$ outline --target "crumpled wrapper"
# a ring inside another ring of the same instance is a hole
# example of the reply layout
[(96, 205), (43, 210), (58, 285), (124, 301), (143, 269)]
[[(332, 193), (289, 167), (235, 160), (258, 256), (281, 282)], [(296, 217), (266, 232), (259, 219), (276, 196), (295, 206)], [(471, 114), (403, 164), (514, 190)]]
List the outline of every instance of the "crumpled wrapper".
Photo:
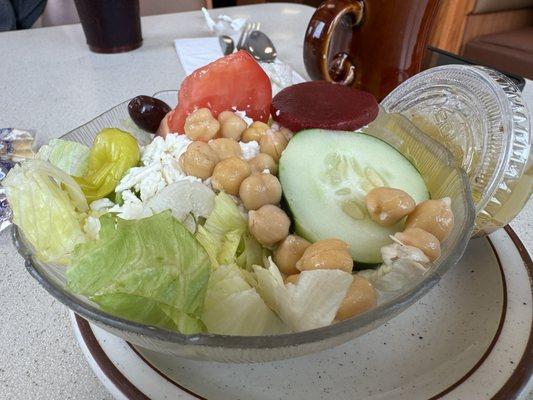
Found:
[(1, 184), (2, 181), (6, 176), (10, 169), (14, 167), (17, 163), (24, 161), (35, 156), (33, 149), (35, 135), (35, 131), (15, 128), (0, 128), (0, 232), (9, 227), (12, 223), (13, 214), (7, 200), (5, 189)]
[(23, 161), (28, 158), (32, 158), (36, 155), (32, 149), (35, 135), (33, 131), (14, 128), (0, 128), (0, 160), (15, 163)]
[(209, 30), (218, 36), (226, 35), (231, 36), (235, 41), (235, 35), (238, 35), (243, 28), (246, 23), (246, 19), (242, 18), (238, 18), (234, 19), (226, 15), (218, 15), (215, 21), (209, 14), (209, 13), (205, 7), (202, 7), (202, 12), (206, 21)]

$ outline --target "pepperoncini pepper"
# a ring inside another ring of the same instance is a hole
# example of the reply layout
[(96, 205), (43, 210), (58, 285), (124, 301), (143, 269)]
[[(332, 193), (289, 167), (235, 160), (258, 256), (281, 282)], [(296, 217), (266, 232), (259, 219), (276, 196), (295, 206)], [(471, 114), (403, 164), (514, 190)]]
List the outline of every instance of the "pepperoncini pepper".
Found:
[(116, 128), (105, 128), (97, 134), (90, 152), (87, 171), (83, 177), (76, 177), (74, 178), (80, 186), (86, 198), (89, 203), (93, 201), (107, 196), (113, 191), (128, 169), (138, 165), (140, 158), (140, 152), (136, 139), (129, 133)]

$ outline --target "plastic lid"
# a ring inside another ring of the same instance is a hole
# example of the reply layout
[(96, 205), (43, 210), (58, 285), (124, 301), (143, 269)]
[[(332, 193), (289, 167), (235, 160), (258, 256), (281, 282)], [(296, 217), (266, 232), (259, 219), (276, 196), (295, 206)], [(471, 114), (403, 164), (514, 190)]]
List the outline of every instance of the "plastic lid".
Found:
[(521, 209), (531, 194), (532, 186), (530, 154), (531, 140), (531, 126), (528, 112), (517, 86), (504, 75), (489, 68), (477, 66), (445, 65), (424, 71), (403, 83), (387, 96), (380, 105), (387, 111), (401, 113), (420, 129), (447, 147), (469, 176), (473, 198), (477, 213), (475, 234), (479, 235), (488, 233), (508, 223)]

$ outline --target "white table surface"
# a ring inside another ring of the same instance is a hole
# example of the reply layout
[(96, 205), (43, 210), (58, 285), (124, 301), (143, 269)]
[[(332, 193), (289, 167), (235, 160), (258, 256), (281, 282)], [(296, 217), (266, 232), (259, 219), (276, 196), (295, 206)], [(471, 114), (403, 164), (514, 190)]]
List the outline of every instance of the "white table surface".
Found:
[[(80, 24), (0, 34), (0, 127), (15, 127), (36, 129), (40, 143), (69, 131), (120, 102), (140, 94), (151, 94), (160, 90), (177, 88), (184, 75), (173, 46), (173, 38), (209, 36), (199, 12), (146, 17), (142, 19), (144, 43), (141, 48), (132, 52), (114, 55), (98, 55), (88, 51)], [(8, 235), (5, 231), (0, 237), (0, 399), (78, 399), (91, 400), (112, 399), (89, 368), (73, 337), (66, 308), (52, 298), (25, 272), (21, 258), (16, 252)], [(262, 29), (271, 37), (277, 48), (280, 58), (291, 63), (302, 76), (306, 76), (302, 60), (302, 46), (305, 29), (314, 9), (301, 5), (277, 3), (241, 7), (222, 10), (226, 14), (262, 21)], [(533, 244), (533, 203), (531, 202), (511, 224), (530, 250)], [(533, 82), (529, 81), (526, 87), (529, 108), (533, 111)]]

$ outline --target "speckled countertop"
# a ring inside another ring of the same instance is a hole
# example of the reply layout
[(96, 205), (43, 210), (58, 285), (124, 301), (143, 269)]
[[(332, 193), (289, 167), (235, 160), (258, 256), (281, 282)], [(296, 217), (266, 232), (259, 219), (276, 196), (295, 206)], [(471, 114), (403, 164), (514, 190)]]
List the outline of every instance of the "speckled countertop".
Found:
[[(129, 53), (114, 55), (98, 55), (88, 51), (80, 25), (75, 25), (0, 34), (0, 92), (2, 96), (0, 116), (0, 126), (37, 129), (39, 143), (61, 135), (124, 100), (139, 94), (150, 94), (160, 90), (177, 88), (184, 74), (173, 48), (173, 38), (208, 36), (199, 13), (185, 13), (142, 18), (144, 45), (139, 49)], [(72, 334), (67, 309), (51, 297), (25, 272), (21, 258), (14, 249), (8, 231), (0, 234), (0, 373), (0, 399), (70, 399), (99, 400), (111, 398), (89, 368)], [(282, 4), (267, 4), (258, 6), (242, 7), (224, 11), (233, 16), (251, 17), (262, 22), (262, 29), (271, 36), (282, 59), (293, 64), (299, 73), (305, 76), (301, 58), (304, 30), (313, 10), (305, 6)], [(533, 249), (533, 204), (531, 200), (512, 225), (529, 249)], [(526, 94), (533, 110), (533, 82), (527, 82)], [(280, 14), (285, 22), (280, 24)]]

